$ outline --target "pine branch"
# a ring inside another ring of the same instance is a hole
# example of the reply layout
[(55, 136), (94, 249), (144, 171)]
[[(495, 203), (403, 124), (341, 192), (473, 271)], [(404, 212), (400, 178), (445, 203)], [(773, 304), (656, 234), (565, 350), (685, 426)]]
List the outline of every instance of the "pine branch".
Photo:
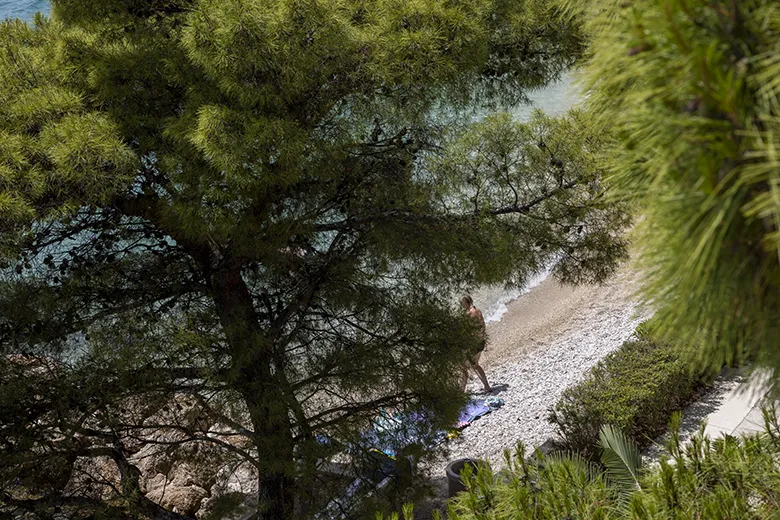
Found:
[[(358, 229), (365, 225), (380, 222), (390, 222), (397, 221), (411, 223), (435, 223), (458, 222), (474, 218), (474, 213), (468, 213), (451, 215), (437, 214), (424, 214), (411, 211), (393, 209), (380, 214), (349, 218), (337, 222), (317, 224), (312, 227), (318, 232), (353, 230)], [(562, 185), (523, 204), (515, 204), (488, 210), (487, 213), (494, 216), (498, 216), (510, 214), (526, 214), (545, 201), (553, 199), (562, 192), (574, 188), (582, 182), (583, 177), (579, 177)]]

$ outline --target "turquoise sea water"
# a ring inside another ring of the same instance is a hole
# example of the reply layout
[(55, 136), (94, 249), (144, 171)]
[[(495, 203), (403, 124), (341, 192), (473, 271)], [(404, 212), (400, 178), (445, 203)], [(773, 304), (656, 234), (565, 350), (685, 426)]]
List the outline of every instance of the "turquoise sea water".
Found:
[(31, 20), (33, 16), (36, 12), (41, 12), (48, 13), (50, 5), (48, 0), (0, 0), (0, 19), (13, 18), (20, 18), (26, 20)]

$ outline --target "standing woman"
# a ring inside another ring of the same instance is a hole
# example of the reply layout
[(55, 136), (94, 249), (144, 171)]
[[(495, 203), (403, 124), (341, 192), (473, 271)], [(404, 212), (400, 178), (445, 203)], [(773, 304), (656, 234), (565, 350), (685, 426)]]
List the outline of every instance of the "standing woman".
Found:
[(461, 306), (478, 327), (479, 333), (481, 337), (481, 347), (468, 361), (468, 365), (463, 368), (463, 372), (461, 380), (461, 390), (465, 391), (468, 378), (468, 370), (469, 366), (475, 370), (483, 385), (485, 393), (489, 393), (492, 391), (484, 371), (478, 362), (482, 352), (485, 350), (487, 338), (485, 323), (481, 311), (474, 306), (472, 298), (468, 295), (464, 295), (460, 300)]

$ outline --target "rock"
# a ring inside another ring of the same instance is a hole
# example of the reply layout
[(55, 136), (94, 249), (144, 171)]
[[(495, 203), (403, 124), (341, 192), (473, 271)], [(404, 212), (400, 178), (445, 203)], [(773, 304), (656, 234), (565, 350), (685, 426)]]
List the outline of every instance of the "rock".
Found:
[(186, 515), (193, 516), (197, 513), (201, 506), (201, 502), (209, 496), (209, 492), (199, 486), (193, 485), (180, 485), (175, 482), (170, 482), (164, 485), (156, 487), (145, 496), (164, 507), (178, 513)]

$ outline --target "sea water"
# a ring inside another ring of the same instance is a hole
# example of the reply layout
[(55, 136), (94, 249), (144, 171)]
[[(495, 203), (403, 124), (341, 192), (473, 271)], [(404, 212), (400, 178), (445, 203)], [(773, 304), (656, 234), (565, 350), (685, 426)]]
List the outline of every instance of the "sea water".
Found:
[[(558, 81), (549, 85), (545, 88), (529, 93), (530, 104), (521, 106), (511, 111), (520, 122), (528, 119), (534, 109), (540, 109), (549, 115), (557, 116), (562, 114), (578, 102), (579, 95), (572, 85), (573, 74), (566, 74)], [(545, 270), (530, 278), (524, 287), (516, 289), (506, 290), (501, 285), (480, 287), (473, 292), (472, 296), (477, 307), (483, 310), (486, 322), (493, 322), (500, 321), (502, 317), (507, 311), (507, 304), (528, 292), (534, 287), (540, 284), (549, 274), (549, 270)], [(30, 20), (37, 11), (48, 13), (50, 5), (48, 0), (0, 0), (0, 19), (9, 18), (18, 18)]]
[[(559, 81), (552, 83), (542, 89), (529, 93), (530, 104), (520, 106), (512, 111), (513, 116), (520, 121), (527, 121), (535, 109), (539, 109), (551, 116), (560, 116), (579, 102), (582, 97), (574, 85), (574, 73), (567, 73)], [(479, 287), (473, 291), (472, 296), (476, 307), (481, 309), (486, 322), (499, 322), (508, 309), (507, 304), (523, 295), (544, 281), (550, 275), (550, 269), (548, 268), (531, 277), (523, 288), (507, 290), (501, 285)]]
[(49, 13), (50, 4), (48, 0), (0, 0), (0, 19), (13, 18), (20, 18), (27, 21), (32, 20), (34, 14), (37, 12)]

